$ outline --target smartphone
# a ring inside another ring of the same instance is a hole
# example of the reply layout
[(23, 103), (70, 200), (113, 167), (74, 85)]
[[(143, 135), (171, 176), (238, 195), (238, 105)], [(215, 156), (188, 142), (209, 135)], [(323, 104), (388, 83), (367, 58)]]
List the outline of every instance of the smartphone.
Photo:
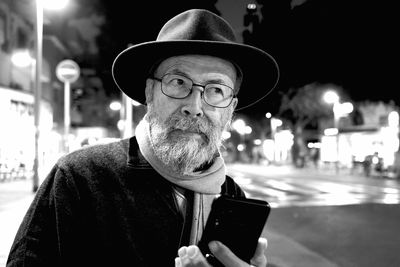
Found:
[(227, 196), (221, 195), (213, 201), (211, 210), (201, 239), (198, 246), (211, 265), (215, 266), (223, 266), (212, 254), (207, 246), (209, 242), (215, 240), (222, 242), (225, 245), (237, 256), (244, 261), (250, 263), (250, 259), (254, 256), (258, 241), (264, 228), (271, 209), (269, 203), (263, 200), (247, 198), (234, 198)]

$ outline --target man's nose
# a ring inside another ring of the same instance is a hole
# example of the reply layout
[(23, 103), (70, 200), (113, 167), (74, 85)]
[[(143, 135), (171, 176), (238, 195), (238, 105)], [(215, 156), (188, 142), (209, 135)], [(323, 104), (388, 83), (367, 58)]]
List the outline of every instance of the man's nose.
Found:
[(181, 111), (185, 116), (196, 117), (202, 117), (203, 115), (202, 104), (203, 106), (202, 97), (202, 92), (201, 90), (197, 90), (193, 87), (191, 94), (186, 98), (182, 100), (186, 102), (184, 104), (182, 107)]

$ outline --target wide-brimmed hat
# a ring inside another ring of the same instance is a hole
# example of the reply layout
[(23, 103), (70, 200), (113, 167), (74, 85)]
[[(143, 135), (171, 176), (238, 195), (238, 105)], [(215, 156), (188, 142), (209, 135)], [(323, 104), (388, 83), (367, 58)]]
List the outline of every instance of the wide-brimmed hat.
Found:
[(153, 65), (163, 59), (173, 56), (191, 54), (210, 55), (228, 60), (236, 64), (242, 72), (243, 76), (242, 84), (238, 94), (239, 101), (236, 110), (242, 109), (250, 106), (261, 100), (273, 90), (279, 80), (279, 68), (273, 57), (261, 49), (238, 42), (231, 26), (221, 17), (207, 10), (201, 9), (192, 9), (177, 15), (168, 21), (161, 29), (155, 41), (151, 41), (131, 46), (119, 53), (112, 64), (112, 73), (114, 81), (121, 91), (131, 98), (145, 105), (145, 82)]

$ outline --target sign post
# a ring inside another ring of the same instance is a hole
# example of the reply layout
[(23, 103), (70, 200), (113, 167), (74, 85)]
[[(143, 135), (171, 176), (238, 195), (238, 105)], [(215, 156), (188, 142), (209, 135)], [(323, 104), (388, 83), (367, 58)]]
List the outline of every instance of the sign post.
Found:
[(56, 75), (59, 80), (64, 83), (64, 143), (65, 153), (69, 152), (69, 142), (70, 120), (70, 84), (74, 82), (79, 78), (80, 74), (80, 69), (78, 65), (75, 61), (66, 59), (57, 64), (56, 71)]

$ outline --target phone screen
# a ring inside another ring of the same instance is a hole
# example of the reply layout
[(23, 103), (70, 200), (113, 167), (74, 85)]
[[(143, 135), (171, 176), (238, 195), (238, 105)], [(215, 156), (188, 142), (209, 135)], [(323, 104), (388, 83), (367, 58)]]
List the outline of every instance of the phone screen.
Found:
[(233, 198), (226, 196), (220, 196), (214, 200), (210, 214), (208, 219), (201, 239), (198, 245), (203, 254), (214, 266), (218, 266), (216, 259), (211, 253), (208, 247), (209, 241), (217, 240), (221, 242), (229, 248), (236, 256), (249, 263), (253, 256), (260, 236), (266, 223), (270, 210), (270, 205), (265, 201), (257, 199), (241, 198)]

